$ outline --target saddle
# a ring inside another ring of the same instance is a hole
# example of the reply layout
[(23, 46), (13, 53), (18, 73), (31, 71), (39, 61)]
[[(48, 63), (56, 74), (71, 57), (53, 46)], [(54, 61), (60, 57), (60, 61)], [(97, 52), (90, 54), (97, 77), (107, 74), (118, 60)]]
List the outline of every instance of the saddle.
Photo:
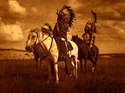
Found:
[(67, 44), (68, 50), (69, 51), (73, 50), (73, 48), (70, 42), (68, 40)]
[(90, 49), (90, 44), (88, 43), (86, 43), (87, 49), (88, 47), (89, 55), (91, 56), (95, 56), (94, 54), (94, 50), (95, 46), (94, 43)]

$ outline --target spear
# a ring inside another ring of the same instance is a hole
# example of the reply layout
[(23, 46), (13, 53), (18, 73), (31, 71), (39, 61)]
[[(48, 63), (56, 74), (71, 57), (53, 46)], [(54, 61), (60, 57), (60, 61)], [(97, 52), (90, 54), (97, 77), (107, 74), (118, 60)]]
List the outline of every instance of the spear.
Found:
[(96, 33), (95, 23), (97, 22), (96, 14), (92, 9), (91, 14), (91, 28), (90, 41), (90, 46), (92, 46), (93, 41), (94, 43), (94, 39), (93, 36), (94, 38), (94, 33)]
[(91, 13), (92, 13), (91, 17), (92, 29), (91, 27), (92, 31), (92, 32), (96, 33), (95, 23), (97, 23), (97, 18), (96, 14), (92, 9)]

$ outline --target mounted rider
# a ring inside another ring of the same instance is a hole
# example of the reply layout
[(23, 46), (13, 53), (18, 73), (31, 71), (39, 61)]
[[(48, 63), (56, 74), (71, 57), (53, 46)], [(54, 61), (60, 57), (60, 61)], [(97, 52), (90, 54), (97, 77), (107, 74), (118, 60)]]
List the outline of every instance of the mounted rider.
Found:
[(85, 33), (82, 35), (83, 39), (89, 47), (89, 50), (91, 50), (91, 49), (94, 45), (95, 41), (95, 37), (94, 33), (96, 33), (96, 25), (95, 27), (96, 19), (96, 13), (92, 11), (91, 10), (92, 16), (91, 17), (91, 21), (88, 21), (86, 24), (84, 29)]
[(70, 43), (68, 42), (67, 37), (67, 32), (69, 32), (69, 27), (71, 27), (75, 17), (74, 11), (72, 10), (70, 6), (64, 5), (60, 11), (58, 12), (57, 13), (58, 18), (57, 19), (57, 23), (55, 25), (53, 32), (54, 40), (55, 38), (59, 51), (59, 60), (63, 60), (64, 59), (66, 63), (65, 62), (66, 69), (66, 73), (68, 73), (68, 75), (71, 71), (72, 65), (70, 61), (69, 52), (70, 51), (72, 50), (72, 47)]
[(50, 25), (51, 24), (46, 23), (41, 27), (41, 31), (46, 34), (47, 34), (51, 37), (53, 37), (53, 34), (52, 29)]

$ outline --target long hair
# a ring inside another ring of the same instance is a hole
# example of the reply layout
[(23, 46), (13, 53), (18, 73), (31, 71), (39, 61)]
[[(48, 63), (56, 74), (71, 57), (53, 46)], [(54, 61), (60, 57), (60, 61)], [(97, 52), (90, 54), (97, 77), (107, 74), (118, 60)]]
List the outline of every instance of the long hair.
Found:
[(44, 25), (49, 26), (47, 27), (51, 30), (49, 31), (52, 31), (52, 28), (49, 23), (45, 23)]
[(52, 35), (52, 28), (49, 23), (45, 23), (43, 27), (41, 27), (42, 32), (50, 35), (51, 33)]

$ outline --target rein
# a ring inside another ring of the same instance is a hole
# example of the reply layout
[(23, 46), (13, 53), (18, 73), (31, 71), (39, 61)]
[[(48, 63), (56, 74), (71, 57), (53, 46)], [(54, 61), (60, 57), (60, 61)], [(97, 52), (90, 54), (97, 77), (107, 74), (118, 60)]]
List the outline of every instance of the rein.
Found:
[[(43, 58), (41, 59), (45, 59), (48, 55), (51, 49), (53, 42), (53, 37), (51, 37), (51, 44), (49, 49), (46, 55), (41, 57)], [(44, 47), (40, 44), (42, 43), (49, 37), (51, 36), (49, 36), (45, 38), (45, 39), (38, 43), (41, 47)], [(37, 39), (38, 37), (38, 33), (36, 31), (37, 35)]]
[[(41, 58), (44, 59), (48, 56), (48, 55), (51, 49), (53, 41), (53, 36), (51, 39), (51, 44), (49, 49), (46, 55)], [(41, 43), (38, 44), (42, 47), (43, 47), (41, 44)], [(45, 38), (44, 42), (46, 40)]]
[[(50, 36), (46, 37), (43, 41), (39, 42), (40, 43), (44, 42), (44, 41)], [(38, 36), (37, 37), (38, 39)]]

